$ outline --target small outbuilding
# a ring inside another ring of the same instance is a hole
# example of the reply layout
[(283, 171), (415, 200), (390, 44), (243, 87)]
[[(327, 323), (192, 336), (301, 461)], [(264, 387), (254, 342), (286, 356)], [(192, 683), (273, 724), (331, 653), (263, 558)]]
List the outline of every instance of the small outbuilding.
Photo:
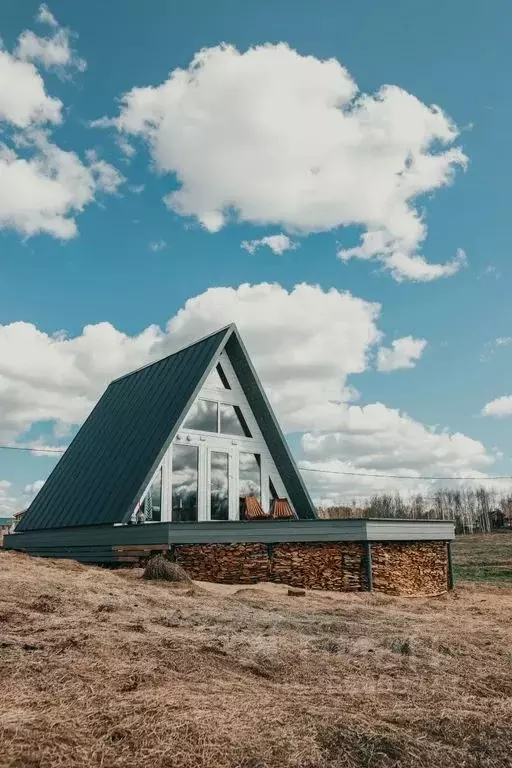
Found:
[(454, 535), (453, 522), (439, 521), (351, 519), (345, 520), (320, 520), (236, 327), (232, 324), (163, 359), (112, 381), (11, 535), (5, 536), (4, 547), (47, 557), (65, 557), (96, 564), (136, 563), (162, 550), (185, 567), (194, 579), (247, 583), (268, 580), (312, 588), (346, 590), (376, 589), (393, 593), (436, 594), (452, 586), (449, 545)]
[(13, 517), (0, 517), (0, 547), (3, 543), (3, 537), (8, 534), (12, 527), (13, 523)]

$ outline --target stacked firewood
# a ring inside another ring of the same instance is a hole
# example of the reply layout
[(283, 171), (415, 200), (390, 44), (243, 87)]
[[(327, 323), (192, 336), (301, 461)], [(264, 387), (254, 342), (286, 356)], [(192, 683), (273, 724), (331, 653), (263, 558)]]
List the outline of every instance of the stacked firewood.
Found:
[[(177, 545), (173, 548), (175, 559), (193, 579), (216, 582), (249, 584), (267, 580), (295, 587), (339, 591), (358, 591), (368, 588), (365, 551), (363, 544), (346, 542), (318, 543), (288, 542), (270, 545), (258, 543), (244, 544), (205, 544)], [(392, 594), (415, 595), (439, 594), (447, 589), (447, 555), (445, 542), (386, 543), (372, 543), (372, 578), (374, 591)]]
[(206, 544), (176, 545), (174, 549), (174, 556), (176, 560), (187, 572), (192, 579), (225, 583), (238, 583), (245, 584), (268, 580), (269, 563), (267, 545), (258, 543), (246, 544)]
[(372, 563), (373, 587), (375, 591), (399, 595), (422, 595), (437, 594), (446, 590), (447, 586), (447, 561), (446, 544), (442, 542), (413, 542), (400, 544), (391, 543), (379, 544), (372, 544)]
[(302, 587), (313, 589), (336, 590), (343, 590), (342, 555), (340, 543), (283, 543), (272, 546), (270, 576), (272, 581), (287, 584), (291, 586)]
[(365, 557), (364, 547), (360, 544), (350, 543), (341, 543), (342, 559), (343, 591), (359, 591), (367, 588)]

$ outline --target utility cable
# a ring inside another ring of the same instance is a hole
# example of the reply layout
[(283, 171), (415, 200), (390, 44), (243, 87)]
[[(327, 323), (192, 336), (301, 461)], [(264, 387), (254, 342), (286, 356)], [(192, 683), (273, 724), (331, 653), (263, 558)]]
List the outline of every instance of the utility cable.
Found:
[[(512, 480), (512, 476), (487, 476), (483, 477), (479, 476), (428, 476), (418, 475), (414, 476), (408, 475), (377, 473), (348, 471), (332, 470), (317, 468), (305, 467), (298, 465), (299, 470), (304, 471), (345, 476), (383, 478), (409, 480), (432, 480), (455, 481), (482, 481), (480, 482), (495, 480)], [(9, 450), (24, 451), (34, 453), (47, 453), (63, 454), (66, 449), (50, 448), (42, 448), (22, 446), (0, 445), (0, 450)]]

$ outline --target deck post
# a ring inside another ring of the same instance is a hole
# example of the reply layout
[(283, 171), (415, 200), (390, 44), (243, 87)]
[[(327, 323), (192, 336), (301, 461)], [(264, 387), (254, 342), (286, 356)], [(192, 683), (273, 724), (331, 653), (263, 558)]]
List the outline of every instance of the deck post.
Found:
[(372, 592), (373, 590), (373, 586), (372, 563), (372, 557), (371, 542), (367, 541), (365, 543), (365, 559), (366, 581), (366, 590)]
[(447, 541), (448, 570), (448, 589), (451, 590), (454, 588), (455, 582), (453, 561), (451, 543), (451, 541)]

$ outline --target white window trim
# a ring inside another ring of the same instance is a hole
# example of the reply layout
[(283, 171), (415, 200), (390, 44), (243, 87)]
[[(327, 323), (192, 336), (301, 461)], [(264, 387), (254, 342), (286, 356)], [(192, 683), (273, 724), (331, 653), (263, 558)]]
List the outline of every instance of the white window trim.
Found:
[[(241, 439), (206, 433), (200, 434), (182, 430), (177, 436), (176, 443), (198, 447), (198, 522), (210, 520), (210, 491), (211, 461), (210, 457), (212, 452), (228, 453), (228, 476), (230, 492), (229, 511), (229, 520), (239, 520), (239, 452), (255, 454), (260, 456), (261, 503), (264, 510), (269, 511), (269, 476), (276, 484), (265, 454), (268, 450), (265, 443), (248, 438)], [(167, 475), (167, 480), (162, 503), (162, 520), (172, 521), (172, 445), (167, 453), (167, 466), (164, 470)]]
[[(210, 479), (211, 465), (210, 456), (212, 451), (227, 452), (228, 456), (230, 498), (229, 505), (229, 520), (239, 520), (239, 452), (258, 454), (260, 459), (261, 503), (263, 510), (268, 512), (270, 503), (269, 480), (270, 478), (279, 497), (287, 497), (287, 493), (278, 469), (274, 462), (257, 422), (252, 412), (227, 355), (224, 351), (218, 360), (231, 389), (203, 386), (197, 398), (239, 407), (251, 433), (252, 437), (225, 434), (218, 432), (208, 432), (181, 427), (173, 442), (198, 446), (198, 522), (202, 522), (210, 519)], [(162, 461), (162, 522), (172, 522), (172, 459), (173, 445), (171, 444)], [(220, 409), (218, 409), (217, 420), (217, 430), (220, 426)]]
[[(250, 424), (251, 418), (247, 418), (247, 410), (244, 404), (239, 402), (239, 397), (234, 398), (229, 401), (225, 398), (215, 399), (213, 389), (210, 394), (205, 394), (203, 389), (195, 402), (202, 401), (217, 403), (217, 432), (196, 429), (184, 426), (181, 427), (180, 432), (184, 432), (193, 435), (221, 436), (236, 439), (255, 440), (254, 435), (255, 430), (251, 428)], [(221, 432), (221, 405), (229, 405), (239, 408), (251, 434), (251, 438), (245, 435), (239, 435)]]
[[(271, 480), (279, 496), (286, 495), (280, 476), (273, 471), (272, 463), (267, 456), (268, 448), (264, 442), (248, 438), (232, 438), (222, 435), (206, 433), (202, 434), (181, 430), (176, 439), (177, 444), (194, 446), (198, 448), (198, 522), (210, 520), (210, 506), (211, 452), (228, 453), (229, 509), (229, 520), (239, 520), (239, 453), (258, 454), (260, 459), (261, 506), (268, 513), (270, 500), (269, 480)], [(173, 446), (171, 444), (156, 472), (162, 467), (162, 489), (161, 522), (172, 522), (172, 456)], [(141, 501), (152, 485), (150, 481), (140, 499)]]
[(153, 480), (160, 470), (162, 472), (161, 477), (161, 521), (145, 521), (145, 524), (164, 522), (167, 511), (166, 507), (167, 505), (166, 487), (169, 483), (170, 476), (168, 474), (166, 463), (168, 459), (169, 451), (167, 451), (151, 478), (137, 502), (132, 513), (132, 517), (137, 511), (140, 505), (151, 488)]

